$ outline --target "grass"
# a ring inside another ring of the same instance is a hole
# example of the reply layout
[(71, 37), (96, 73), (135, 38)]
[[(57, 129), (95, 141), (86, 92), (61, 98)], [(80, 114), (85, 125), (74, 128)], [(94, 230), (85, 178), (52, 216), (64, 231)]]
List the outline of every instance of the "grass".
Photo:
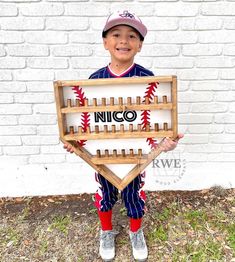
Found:
[(184, 216), (186, 220), (191, 226), (194, 230), (201, 228), (205, 225), (205, 223), (207, 220), (207, 215), (205, 211), (206, 210), (189, 210), (184, 213)]
[[(147, 233), (147, 238), (149, 245), (156, 246), (156, 242), (160, 249), (156, 257), (156, 261), (191, 262), (206, 262), (211, 261), (215, 262), (230, 261), (235, 261), (235, 223), (233, 222), (234, 218), (231, 214), (223, 209), (219, 202), (218, 205), (202, 207), (196, 209), (189, 205), (187, 206), (180, 206), (176, 202), (168, 205), (158, 212), (153, 215), (154, 220), (151, 223), (156, 226)], [(166, 252), (171, 252), (171, 257), (166, 256)], [(230, 259), (225, 258), (229, 252), (230, 256)]]
[(48, 249), (48, 246), (49, 244), (47, 240), (42, 240), (40, 247), (40, 252), (42, 255), (45, 254)]
[[(181, 193), (176, 197), (169, 198), (168, 193), (162, 193), (160, 202), (156, 202), (157, 197), (154, 193), (148, 195), (149, 205), (143, 221), (144, 232), (149, 251), (149, 262), (235, 262), (235, 238), (234, 205), (235, 191), (227, 197), (218, 190), (219, 197), (209, 192), (206, 196), (198, 194), (190, 193), (188, 198)], [(69, 209), (65, 209), (58, 201), (50, 202), (53, 208), (48, 207), (48, 201), (45, 206), (45, 213), (33, 211), (33, 218), (30, 204), (13, 214), (0, 212), (0, 262), (24, 261), (48, 261), (84, 262), (88, 261), (101, 262), (98, 252), (100, 226), (95, 209), (88, 205), (87, 210), (75, 208), (73, 212)], [(114, 262), (128, 262), (132, 261), (129, 236), (128, 217), (125, 224), (126, 208), (120, 203), (113, 212), (113, 222), (114, 230), (120, 232), (116, 239), (116, 257)]]
[(97, 213), (97, 209), (93, 207), (91, 209), (90, 207), (89, 214), (92, 214)]
[(13, 242), (14, 245), (16, 245), (20, 242), (21, 236), (21, 235), (17, 230), (13, 228), (9, 228), (7, 232), (7, 241), (9, 241)]
[(129, 242), (129, 238), (128, 240), (126, 239), (120, 239), (118, 243), (120, 244), (118, 245), (124, 246), (122, 245), (127, 245)]
[(122, 209), (121, 207), (119, 211), (122, 216), (126, 216), (127, 214), (126, 208), (124, 207), (122, 207)]
[(169, 219), (171, 214), (172, 214), (172, 210), (169, 208), (164, 208), (161, 213), (157, 213), (155, 216), (155, 219), (160, 221), (163, 222)]
[(233, 224), (228, 225), (227, 229), (228, 235), (228, 239), (229, 245), (233, 250), (235, 254), (235, 223), (231, 223)]
[(0, 246), (9, 247), (12, 245), (17, 246), (19, 244), (22, 237), (20, 232), (18, 230), (11, 226), (8, 227), (0, 230), (0, 235), (1, 239)]
[(219, 261), (223, 261), (223, 255), (221, 246), (219, 242), (212, 240), (214, 239), (209, 238), (206, 242), (200, 243), (196, 246), (192, 245), (186, 248), (186, 249), (188, 252), (187, 259), (190, 261), (194, 262)]
[(30, 207), (26, 206), (21, 213), (18, 218), (21, 222), (22, 221), (26, 219), (27, 219), (27, 217), (29, 214), (30, 209), (28, 208)]
[(161, 225), (160, 226), (155, 228), (147, 234), (147, 238), (150, 243), (159, 242), (163, 242), (167, 240), (168, 238), (167, 230)]
[(48, 227), (48, 231), (50, 232), (54, 230), (52, 229), (56, 229), (63, 233), (67, 235), (68, 233), (68, 227), (71, 222), (71, 220), (70, 216), (66, 215), (68, 216), (55, 216), (53, 219), (53, 220), (52, 224)]

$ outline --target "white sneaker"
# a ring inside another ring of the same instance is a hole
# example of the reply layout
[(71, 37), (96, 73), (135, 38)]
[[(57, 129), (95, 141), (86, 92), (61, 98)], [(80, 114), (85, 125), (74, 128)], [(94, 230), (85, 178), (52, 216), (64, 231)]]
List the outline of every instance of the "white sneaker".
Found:
[(115, 256), (115, 237), (118, 233), (111, 230), (104, 230), (106, 231), (101, 230), (100, 235), (100, 244), (99, 251), (101, 258), (105, 261), (112, 261), (112, 260)]
[(132, 247), (132, 251), (134, 259), (138, 260), (139, 261), (146, 261), (146, 260), (148, 256), (148, 251), (144, 236), (143, 231), (144, 230), (140, 229), (136, 232), (132, 232), (130, 231), (129, 233)]

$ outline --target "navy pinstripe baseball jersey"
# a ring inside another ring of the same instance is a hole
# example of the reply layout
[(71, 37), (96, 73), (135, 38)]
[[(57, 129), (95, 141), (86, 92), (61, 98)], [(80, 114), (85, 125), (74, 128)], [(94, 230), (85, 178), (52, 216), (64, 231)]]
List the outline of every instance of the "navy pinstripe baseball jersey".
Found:
[[(135, 219), (140, 218), (144, 215), (145, 204), (145, 200), (146, 196), (142, 188), (144, 184), (145, 172), (144, 172), (138, 176), (123, 190), (121, 195), (127, 209), (127, 216)], [(101, 211), (105, 212), (110, 210), (118, 200), (118, 189), (114, 186), (100, 174), (96, 174), (96, 180), (99, 184), (99, 188), (95, 195), (95, 204), (97, 208)], [(109, 66), (104, 67), (98, 70), (91, 75), (88, 79), (110, 78), (127, 77), (133, 77), (154, 76), (153, 72), (135, 63), (122, 73), (123, 74), (118, 75), (113, 72)]]
[(132, 66), (131, 66), (120, 75), (115, 74), (111, 69), (110, 66), (107, 66), (100, 69), (93, 73), (89, 78), (90, 79), (108, 78), (127, 77), (135, 77), (150, 76), (154, 76), (153, 72), (145, 68), (140, 65), (134, 63)]

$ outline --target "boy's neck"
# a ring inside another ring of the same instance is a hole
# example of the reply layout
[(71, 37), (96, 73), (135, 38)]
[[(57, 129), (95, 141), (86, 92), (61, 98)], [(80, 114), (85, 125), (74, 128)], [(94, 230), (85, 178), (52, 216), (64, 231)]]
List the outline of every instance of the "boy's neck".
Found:
[(123, 64), (117, 63), (112, 63), (112, 61), (109, 65), (109, 67), (112, 71), (113, 72), (117, 75), (120, 75), (127, 70), (133, 65), (133, 61)]

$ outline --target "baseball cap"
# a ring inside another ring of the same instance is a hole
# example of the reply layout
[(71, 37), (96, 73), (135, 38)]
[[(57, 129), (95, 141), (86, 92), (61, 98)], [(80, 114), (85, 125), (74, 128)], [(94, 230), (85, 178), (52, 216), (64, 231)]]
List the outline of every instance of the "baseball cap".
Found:
[(134, 14), (126, 10), (123, 10), (125, 11), (119, 12), (119, 11), (114, 13), (109, 16), (107, 20), (103, 30), (102, 35), (104, 37), (106, 32), (113, 27), (119, 25), (127, 25), (132, 27), (138, 31), (143, 38), (145, 37), (147, 33), (147, 29), (145, 25), (142, 23), (141, 19)]

